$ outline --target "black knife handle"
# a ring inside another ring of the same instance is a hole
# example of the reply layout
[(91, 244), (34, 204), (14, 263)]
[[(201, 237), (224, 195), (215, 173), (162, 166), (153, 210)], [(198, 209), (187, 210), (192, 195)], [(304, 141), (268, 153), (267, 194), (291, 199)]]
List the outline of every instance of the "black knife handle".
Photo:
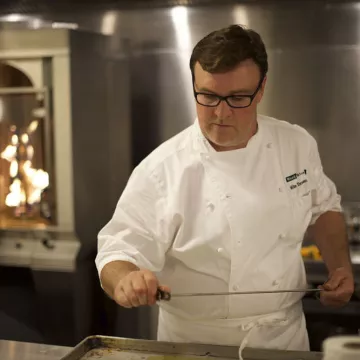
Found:
[(157, 301), (166, 300), (164, 301), (169, 301), (171, 298), (171, 294), (168, 292), (164, 291), (160, 289), (158, 289), (156, 295), (156, 297)]

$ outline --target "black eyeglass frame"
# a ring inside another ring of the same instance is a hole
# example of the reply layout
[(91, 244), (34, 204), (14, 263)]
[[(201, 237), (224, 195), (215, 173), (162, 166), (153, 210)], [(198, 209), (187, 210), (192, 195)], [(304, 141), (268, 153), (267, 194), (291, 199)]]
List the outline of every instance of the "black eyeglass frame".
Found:
[[(257, 87), (253, 94), (249, 95), (234, 95), (222, 96), (215, 94), (203, 92), (197, 92), (195, 89), (195, 81), (193, 78), (193, 90), (195, 99), (198, 104), (207, 107), (216, 107), (222, 102), (220, 101), (225, 101), (230, 107), (235, 108), (245, 108), (250, 107), (252, 103), (257, 94), (261, 88), (262, 84), (264, 80), (265, 76), (263, 75), (261, 78)], [(228, 100), (229, 98), (233, 98), (234, 97), (243, 97), (250, 98), (250, 102), (249, 105), (243, 106), (235, 106), (230, 104)], [(218, 98), (218, 102), (216, 104), (210, 105), (205, 105), (197, 100), (198, 95), (210, 95)]]

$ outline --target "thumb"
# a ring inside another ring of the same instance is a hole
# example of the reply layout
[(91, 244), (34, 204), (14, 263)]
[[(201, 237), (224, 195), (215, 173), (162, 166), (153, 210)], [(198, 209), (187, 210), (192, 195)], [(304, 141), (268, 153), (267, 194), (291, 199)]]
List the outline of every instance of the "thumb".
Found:
[(170, 287), (169, 287), (165, 285), (160, 285), (159, 288), (160, 290), (170, 293), (171, 291)]
[(337, 276), (332, 276), (328, 281), (323, 284), (323, 286), (324, 290), (328, 290), (329, 291), (334, 290), (339, 287), (341, 281), (341, 277)]

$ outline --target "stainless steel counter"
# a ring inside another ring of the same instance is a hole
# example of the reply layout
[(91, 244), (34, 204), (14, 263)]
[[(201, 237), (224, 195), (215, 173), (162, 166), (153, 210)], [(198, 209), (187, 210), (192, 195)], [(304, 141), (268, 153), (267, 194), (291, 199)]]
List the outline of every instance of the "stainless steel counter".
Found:
[(65, 347), (48, 345), (27, 343), (11, 341), (0, 340), (0, 359), (3, 360), (58, 360), (65, 355), (71, 351), (71, 347)]

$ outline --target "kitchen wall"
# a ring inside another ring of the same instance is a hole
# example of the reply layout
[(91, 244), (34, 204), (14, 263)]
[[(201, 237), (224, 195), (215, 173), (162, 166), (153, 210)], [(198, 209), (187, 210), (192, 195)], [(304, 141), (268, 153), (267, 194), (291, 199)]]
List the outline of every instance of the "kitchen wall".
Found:
[(336, 183), (344, 201), (360, 201), (358, 186), (360, 171), (357, 165), (357, 155), (360, 151), (360, 104), (358, 100), (360, 89), (360, 3), (312, 2), (259, 2), (255, 1), (242, 4), (183, 7), (147, 8), (108, 10), (104, 9), (93, 11), (90, 5), (78, 11), (63, 7), (55, 13), (43, 11), (43, 18), (77, 25), (81, 29), (100, 32), (109, 35), (119, 58), (130, 57), (131, 83), (133, 164), (137, 163), (159, 144), (192, 123), (195, 116), (195, 111), (188, 61), (192, 48), (200, 38), (212, 30), (234, 23), (243, 24), (258, 31), (264, 39), (269, 55), (269, 75), (265, 97), (260, 107), (262, 113), (302, 125), (312, 133), (318, 141), (325, 171)]

